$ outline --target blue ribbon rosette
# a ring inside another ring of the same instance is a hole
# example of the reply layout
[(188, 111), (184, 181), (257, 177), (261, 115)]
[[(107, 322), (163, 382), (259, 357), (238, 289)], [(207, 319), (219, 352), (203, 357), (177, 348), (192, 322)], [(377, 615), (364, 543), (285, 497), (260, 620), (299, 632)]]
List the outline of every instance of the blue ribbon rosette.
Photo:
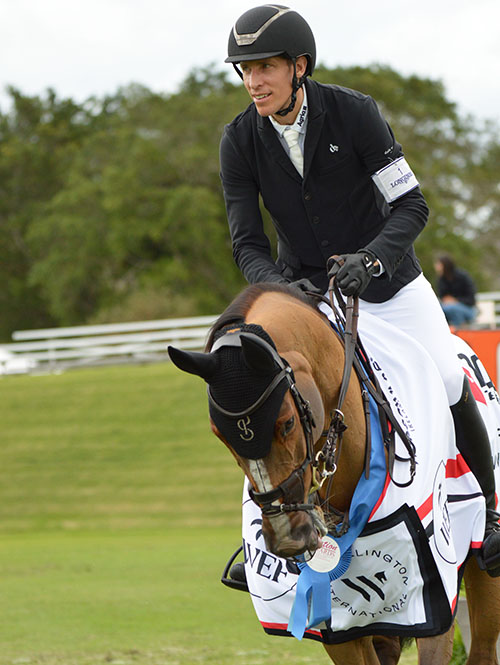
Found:
[[(303, 637), (305, 630), (331, 618), (331, 591), (330, 582), (344, 575), (349, 567), (352, 555), (351, 546), (365, 526), (371, 513), (383, 490), (386, 478), (386, 464), (378, 411), (376, 404), (370, 395), (371, 444), (370, 467), (370, 475), (368, 479), (363, 473), (354, 492), (349, 512), (349, 530), (340, 537), (332, 532), (323, 538), (323, 547), (310, 562), (298, 562), (301, 572), (297, 583), (296, 594), (288, 625), (288, 631), (299, 640)], [(324, 572), (320, 571), (333, 565), (334, 567)]]

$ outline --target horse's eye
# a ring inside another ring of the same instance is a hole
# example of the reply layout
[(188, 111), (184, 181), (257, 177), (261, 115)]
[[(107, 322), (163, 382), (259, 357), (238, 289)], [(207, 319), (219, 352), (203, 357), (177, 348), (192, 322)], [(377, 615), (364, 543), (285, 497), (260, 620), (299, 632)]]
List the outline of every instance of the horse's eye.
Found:
[(281, 428), (281, 433), (283, 437), (287, 436), (292, 430), (294, 426), (295, 422), (295, 419), (293, 415), (292, 417), (283, 424)]

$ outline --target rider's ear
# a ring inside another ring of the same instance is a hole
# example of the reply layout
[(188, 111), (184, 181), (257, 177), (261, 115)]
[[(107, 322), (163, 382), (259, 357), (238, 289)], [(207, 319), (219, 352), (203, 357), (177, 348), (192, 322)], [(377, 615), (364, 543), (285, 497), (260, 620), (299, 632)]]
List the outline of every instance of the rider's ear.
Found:
[(254, 370), (260, 373), (267, 374), (276, 369), (276, 365), (274, 359), (266, 349), (260, 342), (252, 339), (243, 334), (241, 336), (241, 342), (244, 358), (247, 365)]
[(184, 371), (202, 377), (207, 383), (213, 376), (217, 367), (217, 361), (215, 357), (209, 353), (191, 352), (184, 351), (168, 345), (168, 353), (173, 363), (180, 369)]
[(299, 79), (304, 75), (306, 71), (308, 66), (308, 62), (306, 57), (304, 56), (299, 56), (296, 60), (296, 70), (297, 76)]

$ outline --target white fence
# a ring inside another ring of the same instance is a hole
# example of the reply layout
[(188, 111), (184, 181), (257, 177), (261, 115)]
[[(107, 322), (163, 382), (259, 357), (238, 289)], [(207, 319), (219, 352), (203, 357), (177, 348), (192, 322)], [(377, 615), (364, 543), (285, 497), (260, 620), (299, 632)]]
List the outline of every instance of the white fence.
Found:
[[(171, 344), (180, 348), (203, 349), (209, 329), (218, 316), (212, 316), (146, 321), (141, 322), (16, 331), (12, 335), (14, 342), (0, 346), (0, 374), (8, 374), (32, 372), (57, 371), (76, 367), (126, 363), (158, 362), (167, 360), (167, 345)], [(500, 292), (478, 293), (479, 314), (474, 326), (478, 328), (500, 328)]]
[(155, 362), (168, 360), (167, 345), (171, 344), (179, 348), (200, 349), (204, 347), (209, 328), (218, 316), (214, 315), (190, 318), (145, 321), (141, 322), (16, 331), (12, 335), (14, 342), (0, 346), (0, 374), (64, 370), (70, 368), (110, 364)]
[(476, 302), (478, 309), (478, 315), (474, 325), (480, 328), (500, 328), (500, 291), (490, 292), (478, 293), (476, 296)]

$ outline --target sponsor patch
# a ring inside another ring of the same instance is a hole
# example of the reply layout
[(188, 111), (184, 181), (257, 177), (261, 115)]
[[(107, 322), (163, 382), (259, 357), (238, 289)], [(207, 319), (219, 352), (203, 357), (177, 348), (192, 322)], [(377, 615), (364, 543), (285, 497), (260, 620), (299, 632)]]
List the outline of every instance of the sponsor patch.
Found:
[(419, 185), (419, 182), (404, 157), (400, 157), (375, 173), (371, 178), (388, 203), (393, 202)]

